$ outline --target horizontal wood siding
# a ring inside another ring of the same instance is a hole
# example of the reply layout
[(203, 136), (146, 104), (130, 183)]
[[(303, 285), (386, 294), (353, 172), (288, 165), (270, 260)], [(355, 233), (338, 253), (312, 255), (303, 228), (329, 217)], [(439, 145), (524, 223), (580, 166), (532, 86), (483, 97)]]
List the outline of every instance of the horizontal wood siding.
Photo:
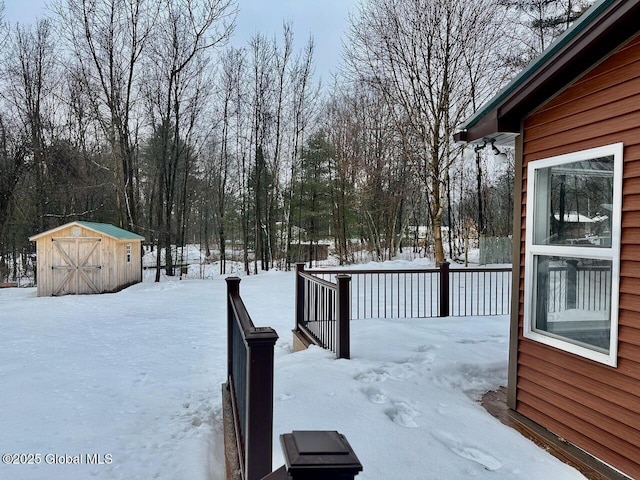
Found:
[[(630, 42), (529, 116), (524, 124), (523, 194), (521, 200), (521, 264), (519, 320), (517, 402), (518, 411), (595, 456), (635, 478), (640, 478), (640, 37)], [(623, 204), (622, 223), (618, 368), (612, 368), (523, 338), (525, 233), (526, 199), (526, 168), (527, 162), (618, 142), (624, 142)]]

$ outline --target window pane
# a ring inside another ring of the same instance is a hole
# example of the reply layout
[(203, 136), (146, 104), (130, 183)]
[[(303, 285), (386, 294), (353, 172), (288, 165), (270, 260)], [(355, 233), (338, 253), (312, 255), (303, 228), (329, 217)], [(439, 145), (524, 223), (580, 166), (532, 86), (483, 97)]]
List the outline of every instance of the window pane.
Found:
[(535, 312), (532, 330), (607, 353), (610, 345), (612, 268), (612, 261), (552, 256), (537, 256), (533, 257), (536, 279), (535, 302)]
[(613, 182), (614, 156), (604, 157), (568, 163), (536, 170), (535, 210), (533, 240), (536, 245), (563, 245), (611, 247), (611, 212), (613, 200)]

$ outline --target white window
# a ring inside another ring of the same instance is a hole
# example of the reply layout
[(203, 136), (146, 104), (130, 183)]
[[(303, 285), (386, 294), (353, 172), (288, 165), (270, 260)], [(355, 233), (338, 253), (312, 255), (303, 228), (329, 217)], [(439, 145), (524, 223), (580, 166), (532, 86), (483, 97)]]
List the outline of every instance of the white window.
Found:
[(126, 244), (126, 259), (127, 263), (131, 263), (131, 244)]
[(612, 366), (617, 366), (619, 269), (621, 223), (623, 145), (620, 143), (528, 163), (527, 182), (524, 337)]

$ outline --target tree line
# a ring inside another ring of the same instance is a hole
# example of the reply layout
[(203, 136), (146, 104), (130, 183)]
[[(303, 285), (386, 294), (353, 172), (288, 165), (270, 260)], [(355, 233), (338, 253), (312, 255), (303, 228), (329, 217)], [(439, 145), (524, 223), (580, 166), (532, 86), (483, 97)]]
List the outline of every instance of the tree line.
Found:
[(27, 25), (0, 24), (0, 278), (14, 277), (33, 252), (28, 236), (76, 219), (112, 223), (140, 234), (166, 256), (157, 255), (157, 280), (162, 266), (171, 276), (180, 260), (169, 246), (199, 243), (225, 274), (228, 260), (239, 261), (247, 273), (286, 267), (301, 256), (301, 246), (331, 240), (340, 263), (353, 262), (355, 253), (364, 250), (381, 260), (393, 257), (405, 247), (440, 260), (461, 255), (464, 240), (482, 224), (482, 234), (507, 236), (510, 232), (513, 165), (495, 167), (487, 147), (471, 160), (451, 139), (456, 127), (579, 16), (591, 2), (538, 0), (363, 0), (350, 17), (340, 69), (326, 85), (321, 85), (314, 74), (314, 52), (318, 48), (312, 36), (297, 47), (291, 23), (284, 22), (277, 37), (255, 33), (242, 48), (230, 46), (240, 1), (227, 0), (53, 0), (48, 17)]

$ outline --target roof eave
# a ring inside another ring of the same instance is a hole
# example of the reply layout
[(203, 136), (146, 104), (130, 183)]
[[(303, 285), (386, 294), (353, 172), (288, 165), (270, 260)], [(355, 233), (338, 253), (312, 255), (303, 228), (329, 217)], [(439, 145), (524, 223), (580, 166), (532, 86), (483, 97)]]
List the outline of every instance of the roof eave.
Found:
[(35, 241), (42, 237), (43, 237), (74, 225), (74, 224), (80, 226), (77, 221), (73, 221), (59, 226), (54, 228), (29, 237), (29, 241)]
[(640, 14), (640, 0), (602, 0), (585, 13), (585, 18), (577, 23), (571, 28), (506, 87), (482, 107), (461, 126), (461, 131), (455, 136), (456, 141), (465, 142), (479, 141), (488, 137), (495, 138), (499, 136), (506, 138), (519, 134), (522, 119), (537, 107), (563, 89), (599, 61), (637, 33), (640, 29), (637, 19)]
[(51, 234), (74, 225), (90, 230), (96, 233), (113, 239), (118, 241), (123, 240), (145, 240), (142, 236), (135, 234), (137, 238), (129, 238), (117, 237), (106, 232), (98, 230), (94, 228), (86, 222), (77, 221), (73, 221), (35, 235), (28, 238), (32, 242)]

